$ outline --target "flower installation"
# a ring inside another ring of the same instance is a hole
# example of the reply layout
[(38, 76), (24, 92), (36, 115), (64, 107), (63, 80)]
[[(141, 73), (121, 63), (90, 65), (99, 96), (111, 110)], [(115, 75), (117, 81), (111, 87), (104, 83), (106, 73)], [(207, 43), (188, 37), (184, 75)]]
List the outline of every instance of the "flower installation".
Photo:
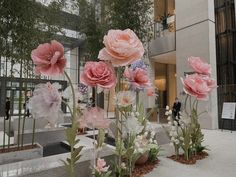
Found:
[[(155, 134), (149, 125), (148, 118), (151, 114), (152, 111), (145, 115), (143, 106), (139, 101), (139, 91), (149, 90), (147, 92), (147, 96), (155, 96), (154, 89), (152, 89), (148, 74), (147, 67), (141, 59), (144, 53), (144, 49), (141, 42), (133, 31), (129, 29), (125, 30), (109, 30), (103, 41), (105, 46), (99, 53), (98, 58), (113, 66), (117, 80), (115, 91), (116, 89), (115, 101), (116, 115), (115, 113), (116, 121), (116, 134), (115, 138), (116, 144), (116, 152), (117, 158), (113, 165), (113, 171), (116, 177), (131, 176), (136, 163), (139, 161), (144, 164), (148, 159), (151, 154), (151, 160), (156, 161), (159, 150), (157, 143), (154, 139)], [(122, 87), (124, 83), (128, 83), (129, 87), (129, 91)]]
[[(204, 150), (206, 150), (206, 147), (202, 145), (204, 138), (199, 122), (199, 116), (205, 112), (199, 113), (198, 110), (198, 101), (207, 101), (210, 93), (213, 89), (217, 87), (215, 80), (210, 77), (211, 66), (203, 61), (198, 57), (189, 57), (188, 60), (189, 64), (194, 71), (193, 74), (188, 75), (184, 78), (180, 78), (183, 84), (183, 89), (186, 95), (185, 102), (184, 110), (180, 114), (180, 116), (175, 118), (175, 121), (172, 117), (172, 112), (168, 106), (166, 108), (166, 113), (168, 121), (168, 133), (171, 140), (171, 144), (175, 150), (175, 155), (170, 157), (171, 158), (182, 163), (191, 164), (195, 164), (196, 160), (204, 158), (208, 155)], [(183, 155), (179, 154), (181, 149), (184, 153)]]
[[(72, 124), (71, 128), (66, 129), (66, 136), (71, 149), (70, 157), (63, 161), (68, 170), (70, 177), (75, 177), (75, 164), (80, 158), (80, 152), (83, 147), (76, 148), (76, 144), (80, 141), (76, 139), (77, 129), (87, 127), (93, 129), (94, 147), (92, 166), (92, 175), (100, 177), (108, 177), (112, 175), (119, 177), (131, 176), (136, 164), (141, 164), (147, 162), (156, 162), (159, 151), (159, 147), (155, 139), (155, 134), (148, 120), (153, 110), (145, 114), (144, 108), (143, 104), (139, 102), (139, 94), (142, 90), (147, 96), (156, 97), (155, 90), (151, 85), (148, 74), (147, 67), (141, 59), (144, 53), (143, 45), (134, 32), (129, 29), (125, 30), (110, 30), (104, 37), (104, 43), (105, 47), (100, 51), (98, 57), (102, 61), (89, 61), (85, 63), (84, 69), (80, 76), (81, 83), (78, 87), (72, 84), (69, 76), (64, 70), (66, 63), (63, 46), (58, 42), (54, 40), (49, 43), (42, 44), (32, 51), (32, 59), (36, 67), (35, 69), (36, 73), (52, 76), (64, 73), (69, 83), (69, 88), (65, 89), (61, 94), (58, 90), (59, 88), (57, 84), (48, 83), (37, 86), (31, 99), (31, 107), (34, 117), (44, 117), (53, 125), (60, 114), (60, 106), (63, 101), (70, 110)], [(100, 158), (98, 151), (103, 148), (105, 136), (105, 131), (109, 126), (110, 122), (107, 118), (106, 111), (97, 106), (98, 100), (98, 96), (102, 91), (109, 92), (113, 89), (116, 91), (115, 98), (116, 137), (115, 135), (116, 148), (115, 150), (116, 158), (110, 172), (108, 170), (109, 166), (106, 166), (105, 160)], [(93, 87), (96, 91), (95, 107), (85, 108), (83, 110), (79, 107), (78, 100), (88, 99), (88, 89)], [(127, 83), (130, 90), (124, 89), (122, 84)], [(95, 136), (95, 129), (99, 129), (97, 139)]]
[[(66, 60), (64, 54), (64, 47), (57, 41), (54, 40), (50, 43), (40, 44), (37, 48), (32, 51), (31, 56), (32, 60), (35, 65), (35, 71), (37, 74), (41, 74), (49, 76), (53, 76), (65, 73), (64, 74), (68, 81), (70, 86), (71, 91), (65, 91), (69, 93), (67, 98), (72, 98), (72, 107), (65, 102), (69, 109), (71, 113), (71, 124), (72, 122), (71, 128), (66, 129), (66, 137), (71, 149), (70, 153), (70, 157), (63, 161), (69, 173), (70, 177), (75, 177), (75, 163), (79, 160), (81, 151), (83, 147), (75, 147), (79, 140), (76, 139), (76, 136), (78, 127), (77, 116), (80, 112), (80, 108), (77, 108), (76, 101), (76, 96), (77, 94), (69, 76), (64, 70), (66, 65)], [(34, 117), (45, 117), (51, 123), (55, 124), (56, 119), (61, 111), (60, 106), (62, 101), (61, 96), (58, 91), (58, 89), (55, 84), (45, 83), (47, 84), (42, 84), (36, 87), (35, 92), (34, 90), (33, 96), (30, 100), (31, 111), (34, 113)]]

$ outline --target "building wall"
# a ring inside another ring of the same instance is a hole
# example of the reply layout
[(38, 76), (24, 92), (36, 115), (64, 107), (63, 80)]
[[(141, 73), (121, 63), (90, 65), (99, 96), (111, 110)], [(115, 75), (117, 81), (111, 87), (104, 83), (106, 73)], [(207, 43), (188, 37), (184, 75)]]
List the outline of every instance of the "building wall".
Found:
[[(198, 56), (203, 58), (212, 65), (212, 77), (216, 79), (216, 60), (215, 37), (215, 29), (214, 6), (214, 0), (197, 0), (193, 1), (185, 0), (176, 0), (175, 4), (176, 6), (176, 59), (177, 81), (177, 95), (182, 91), (182, 85), (179, 77), (184, 77), (184, 72), (191, 71), (189, 67), (188, 69), (187, 58), (190, 56)], [(199, 106), (199, 111), (207, 111), (207, 113), (200, 117), (200, 122), (203, 128), (213, 129), (218, 128), (217, 99), (217, 93), (215, 89), (210, 96), (209, 101), (205, 102), (201, 102)]]

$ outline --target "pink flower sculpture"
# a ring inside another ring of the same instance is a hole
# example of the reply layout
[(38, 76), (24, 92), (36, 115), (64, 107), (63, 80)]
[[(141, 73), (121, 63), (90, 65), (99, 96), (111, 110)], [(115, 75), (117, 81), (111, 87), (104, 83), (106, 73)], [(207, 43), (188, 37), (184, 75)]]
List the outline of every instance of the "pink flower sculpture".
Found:
[(101, 61), (99, 62), (86, 62), (84, 69), (80, 76), (81, 83), (85, 84), (85, 85), (93, 87), (97, 86), (104, 89), (109, 89), (113, 88), (116, 84), (116, 78), (114, 70), (112, 66), (111, 65)]
[(103, 42), (105, 46), (102, 50), (100, 50), (98, 57), (101, 60), (107, 60), (111, 61), (112, 65), (116, 67), (129, 65), (130, 64), (136, 60), (140, 59), (143, 55), (144, 53), (144, 49), (142, 43), (133, 31), (129, 29), (127, 29), (123, 31), (121, 30), (109, 30), (107, 35), (104, 36), (104, 38)]
[(63, 44), (61, 44), (55, 40), (54, 40), (50, 42), (52, 43), (47, 43), (41, 44), (35, 49), (32, 51), (31, 56), (33, 62), (36, 66), (35, 70), (37, 74), (53, 75), (57, 75), (63, 73), (66, 65), (66, 60), (64, 56), (64, 49), (62, 45)]
[(31, 111), (32, 114), (37, 118), (43, 118), (47, 119), (50, 123), (55, 124), (61, 113), (61, 96), (58, 90), (58, 85), (56, 84), (47, 83), (45, 84), (41, 84), (37, 85), (33, 93), (33, 97), (30, 98), (29, 103), (29, 107)]
[(106, 163), (104, 159), (102, 159), (98, 158), (97, 161), (95, 169), (100, 173), (103, 173), (108, 171), (109, 167), (110, 166), (106, 166)]
[(205, 81), (204, 76), (197, 74), (193, 74), (191, 75), (187, 75), (185, 79), (181, 78), (181, 80), (184, 86), (184, 91), (188, 94), (192, 96), (197, 98), (199, 100), (208, 100), (208, 97), (209, 93), (212, 89), (208, 84), (206, 80)]
[(128, 80), (134, 88), (141, 89), (145, 88), (146, 87), (151, 85), (150, 82), (148, 75), (148, 74), (147, 70), (140, 68), (136, 68), (133, 70), (129, 68), (126, 68), (123, 75), (124, 75), (124, 77), (128, 79)]
[(205, 80), (208, 86), (211, 90), (209, 91), (211, 91), (216, 88), (217, 88), (217, 86), (216, 81), (208, 76), (204, 76), (206, 77), (203, 76), (204, 81)]
[(200, 74), (209, 75), (211, 72), (211, 68), (210, 64), (207, 63), (202, 61), (203, 60), (199, 57), (189, 57), (188, 60), (189, 64), (195, 72), (199, 73)]
[(101, 108), (97, 107), (93, 107), (88, 109), (87, 109), (83, 111), (83, 116), (79, 118), (80, 127), (82, 128), (87, 127), (92, 129), (93, 128), (104, 129), (109, 127), (110, 122), (108, 118), (104, 116), (106, 115), (105, 111)]

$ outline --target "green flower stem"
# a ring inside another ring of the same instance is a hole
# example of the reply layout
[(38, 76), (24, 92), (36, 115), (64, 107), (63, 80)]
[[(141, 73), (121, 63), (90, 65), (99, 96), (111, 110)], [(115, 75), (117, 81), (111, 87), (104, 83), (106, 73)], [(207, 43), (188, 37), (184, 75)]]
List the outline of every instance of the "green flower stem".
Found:
[(25, 123), (25, 119), (26, 117), (24, 113), (22, 127), (22, 131), (21, 144), (21, 149), (23, 146), (23, 144), (24, 140), (23, 142), (24, 138), (24, 131)]
[(66, 72), (64, 72), (65, 75), (68, 81), (70, 86), (71, 86), (72, 94), (73, 98), (72, 96), (73, 103), (72, 112), (73, 110), (72, 115), (72, 126), (76, 126), (75, 123), (76, 113), (76, 109), (75, 104), (76, 106), (75, 93), (74, 88), (72, 82), (70, 78)]
[(8, 151), (10, 147), (10, 134), (11, 120), (11, 116), (10, 114), (8, 121), (9, 119), (9, 123), (8, 126), (9, 124), (8, 131), (8, 135), (9, 133), (8, 140)]
[(107, 119), (108, 117), (109, 109), (110, 97), (110, 89), (108, 93), (108, 97), (107, 110)]
[(69, 110), (71, 115), (73, 115), (73, 112), (70, 106), (66, 101), (62, 100), (63, 103), (67, 106)]
[(37, 120), (33, 119), (33, 127), (32, 131), (33, 129), (32, 140), (32, 147), (34, 145), (35, 137), (35, 125), (36, 121)]
[(6, 120), (4, 116), (4, 126), (3, 139), (3, 149), (5, 149), (5, 135), (6, 131), (5, 133), (6, 130), (6, 126), (5, 128), (6, 124)]
[(136, 93), (136, 111), (138, 111), (139, 99), (139, 90), (137, 90)]
[[(76, 107), (75, 92), (72, 82), (69, 76), (65, 71), (64, 73), (68, 81), (70, 86), (71, 86), (72, 93), (73, 105), (71, 113), (72, 114), (71, 117), (72, 115), (71, 123), (72, 121), (71, 129), (73, 133), (72, 136), (74, 137), (71, 142), (70, 140), (68, 143), (70, 144), (71, 155), (70, 164), (69, 162), (70, 177), (75, 177), (75, 164), (76, 160), (74, 156), (73, 155), (75, 150), (74, 149), (75, 144), (76, 140), (77, 125), (76, 122)], [(67, 139), (71, 138), (72, 137), (67, 137)]]

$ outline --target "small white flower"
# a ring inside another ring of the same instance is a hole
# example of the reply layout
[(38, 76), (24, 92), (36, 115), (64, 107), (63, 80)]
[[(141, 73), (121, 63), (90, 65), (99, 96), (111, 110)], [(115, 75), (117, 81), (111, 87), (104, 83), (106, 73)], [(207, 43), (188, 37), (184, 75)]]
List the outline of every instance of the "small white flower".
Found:
[(143, 149), (142, 148), (138, 148), (137, 150), (139, 153), (143, 153)]
[(166, 109), (167, 110), (169, 110), (169, 106), (167, 104)]
[(157, 144), (157, 140), (153, 140), (153, 143), (156, 144)]
[(126, 169), (126, 165), (123, 161), (121, 164), (121, 168), (124, 169)]
[(139, 116), (140, 115), (139, 112), (134, 113), (137, 115), (135, 116)]
[(173, 131), (173, 134), (171, 134), (175, 137), (179, 136), (178, 135), (177, 131)]
[(169, 115), (167, 118), (168, 121), (171, 121), (172, 119)]
[(172, 114), (172, 110), (169, 110), (169, 115), (171, 115)]
[(153, 138), (155, 136), (156, 132), (154, 131), (151, 132), (151, 137)]
[(171, 142), (175, 142), (176, 138), (175, 140), (175, 137), (172, 137), (171, 140)]
[(131, 116), (134, 117), (135, 117), (135, 116), (134, 112), (131, 112)]
[(182, 141), (184, 141), (184, 138), (182, 137), (178, 138)]
[(178, 126), (178, 122), (176, 121), (173, 122), (175, 126)]
[(178, 139), (176, 139), (175, 142), (175, 144), (179, 145), (178, 144), (180, 143)]
[(146, 133), (145, 131), (144, 136), (147, 137), (148, 133), (147, 131)]
[(166, 110), (165, 115), (168, 116), (169, 114), (168, 110), (167, 112)]

